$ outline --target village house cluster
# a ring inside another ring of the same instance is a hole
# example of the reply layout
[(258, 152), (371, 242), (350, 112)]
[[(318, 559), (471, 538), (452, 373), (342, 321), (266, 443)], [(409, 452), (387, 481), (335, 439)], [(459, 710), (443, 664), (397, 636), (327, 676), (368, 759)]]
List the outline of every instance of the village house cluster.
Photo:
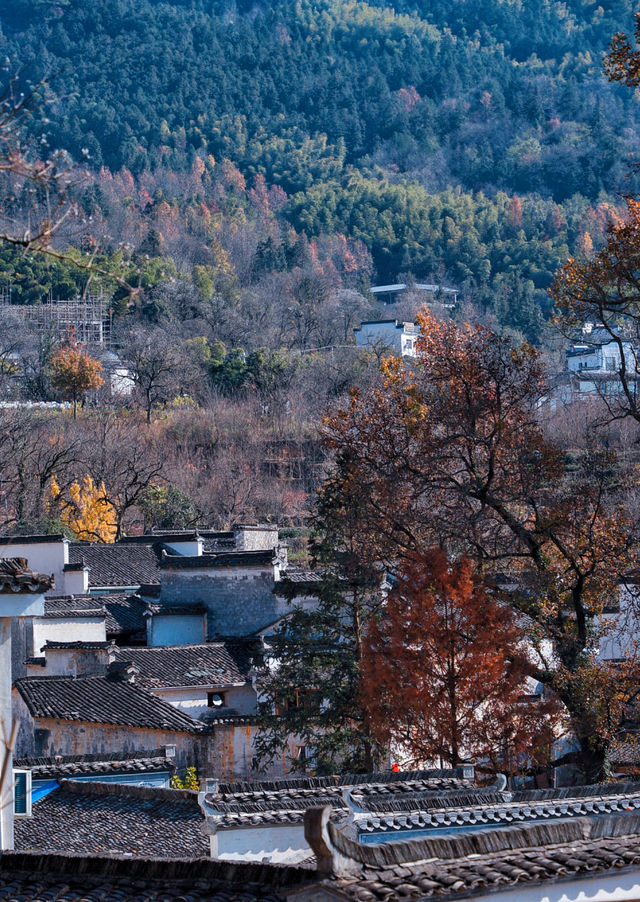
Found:
[[(299, 602), (313, 605), (318, 574), (290, 567), (275, 526), (241, 525), (230, 531), (166, 532), (124, 539), (111, 545), (71, 542), (62, 535), (0, 537), (0, 651), (14, 684), (5, 672), (1, 714), (6, 733), (15, 717), (13, 780), (4, 784), (13, 804), (2, 808), (3, 880), (11, 882), (11, 899), (24, 900), (81, 890), (84, 898), (153, 898), (162, 886), (163, 898), (207, 900), (343, 900), (473, 898), (500, 890), (507, 898), (562, 899), (577, 891), (585, 901), (611, 889), (621, 900), (640, 890), (640, 783), (508, 791), (500, 777), (493, 787), (476, 788), (473, 762), (455, 769), (316, 777), (288, 774), (285, 760), (273, 763), (270, 774), (258, 773), (252, 749), (259, 691), (252, 663), (288, 609), (284, 582), (295, 583)], [(196, 767), (199, 789), (172, 789), (172, 776)], [(624, 770), (624, 753), (614, 766)]]

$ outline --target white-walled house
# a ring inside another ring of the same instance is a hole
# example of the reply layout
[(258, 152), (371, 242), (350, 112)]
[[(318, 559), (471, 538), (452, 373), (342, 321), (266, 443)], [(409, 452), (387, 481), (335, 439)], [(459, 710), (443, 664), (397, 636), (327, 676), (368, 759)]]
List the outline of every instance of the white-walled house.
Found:
[(354, 331), (357, 347), (366, 348), (376, 351), (396, 354), (400, 356), (417, 357), (416, 341), (420, 331), (416, 324), (409, 322), (403, 322), (395, 320), (364, 321)]
[(596, 328), (585, 334), (582, 340), (572, 343), (566, 352), (567, 368), (570, 372), (581, 373), (585, 371), (596, 373), (618, 373), (621, 369), (623, 358), (627, 372), (634, 373), (636, 369), (636, 356), (633, 344), (630, 340), (622, 340), (622, 350), (617, 342), (609, 333), (602, 329)]

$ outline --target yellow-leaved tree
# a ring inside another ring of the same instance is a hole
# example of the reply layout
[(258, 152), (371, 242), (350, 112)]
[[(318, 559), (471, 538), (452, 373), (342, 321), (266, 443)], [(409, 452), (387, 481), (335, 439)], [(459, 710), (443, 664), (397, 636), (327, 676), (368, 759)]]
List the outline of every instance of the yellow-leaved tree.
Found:
[(104, 482), (96, 485), (91, 476), (86, 475), (81, 485), (76, 479), (69, 488), (68, 498), (64, 498), (54, 475), (51, 480), (51, 498), (58, 505), (60, 519), (74, 534), (78, 540), (84, 541), (110, 543), (114, 542), (117, 532), (117, 517), (115, 509), (108, 498)]

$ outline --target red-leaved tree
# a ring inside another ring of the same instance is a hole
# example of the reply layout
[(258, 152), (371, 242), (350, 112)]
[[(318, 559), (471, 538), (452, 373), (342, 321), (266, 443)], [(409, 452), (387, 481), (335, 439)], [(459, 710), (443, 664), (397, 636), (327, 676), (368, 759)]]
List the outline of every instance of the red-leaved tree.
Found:
[(493, 599), (475, 577), (473, 563), (467, 558), (454, 563), (438, 548), (412, 555), (398, 575), (398, 582), (388, 597), (383, 616), (372, 621), (363, 654), (362, 698), (375, 736), (383, 745), (399, 745), (418, 762), (429, 763), (440, 760), (453, 767), (471, 755), (486, 762), (490, 770), (512, 772), (534, 764), (539, 750), (547, 758), (558, 710), (553, 702), (529, 695), (524, 665), (528, 654), (512, 611)]

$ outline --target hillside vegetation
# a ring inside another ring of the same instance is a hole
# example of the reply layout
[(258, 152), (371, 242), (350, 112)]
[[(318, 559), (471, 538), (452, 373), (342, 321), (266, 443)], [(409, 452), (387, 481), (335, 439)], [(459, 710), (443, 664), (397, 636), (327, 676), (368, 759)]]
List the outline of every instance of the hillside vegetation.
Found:
[[(95, 0), (1, 0), (2, 52), (22, 68), (25, 82), (53, 73), (51, 102), (36, 108), (29, 128), (42, 147), (63, 148), (102, 176), (84, 207), (105, 217), (114, 246), (124, 237), (139, 245), (156, 223), (159, 206), (168, 204), (177, 216), (173, 226), (188, 235), (203, 207), (217, 220), (220, 247), (230, 251), (230, 233), (253, 218), (246, 192), (259, 186), (271, 192), (270, 222), (244, 248), (242, 265), (230, 261), (236, 277), (247, 286), (269, 273), (292, 271), (299, 262), (282, 247), (298, 240), (359, 242), (365, 252), (351, 270), (351, 288), (407, 274), (456, 284), (478, 310), (538, 341), (552, 274), (569, 253), (586, 253), (597, 244), (620, 191), (635, 187), (637, 179), (626, 175), (640, 129), (637, 103), (631, 93), (605, 81), (600, 59), (613, 33), (631, 27), (633, 8), (629, 0), (615, 0), (605, 8), (587, 0), (460, 0), (425, 3), (348, 0), (280, 0), (274, 3), (221, 0)], [(104, 179), (116, 174), (132, 185), (116, 202), (138, 206), (138, 235), (123, 235), (121, 217), (104, 201)], [(193, 265), (207, 265), (206, 252), (171, 255), (178, 273), (193, 282)]]

